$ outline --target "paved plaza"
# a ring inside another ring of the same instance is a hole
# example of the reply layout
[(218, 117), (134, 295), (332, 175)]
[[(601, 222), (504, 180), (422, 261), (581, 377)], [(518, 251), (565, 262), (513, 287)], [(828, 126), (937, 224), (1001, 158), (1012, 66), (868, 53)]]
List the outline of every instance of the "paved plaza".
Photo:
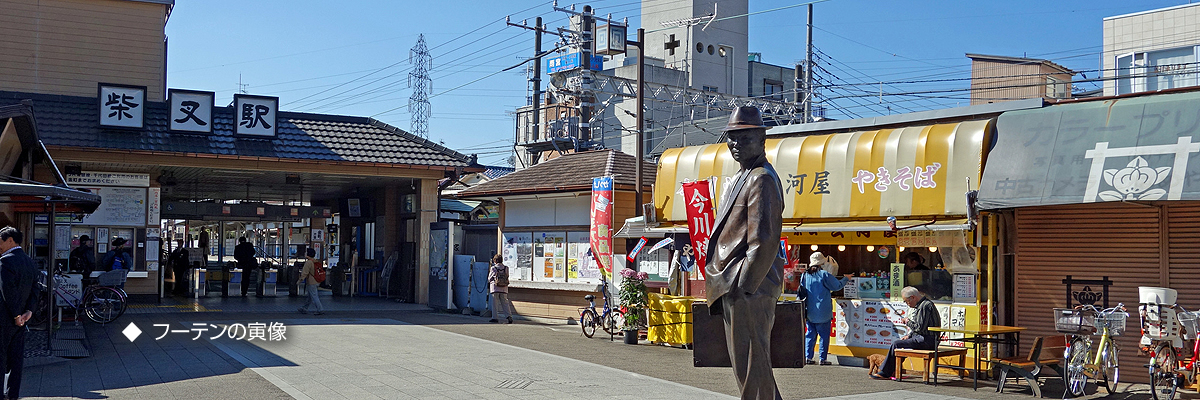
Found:
[[(690, 350), (650, 344), (628, 345), (604, 337), (584, 338), (576, 325), (538, 323), (518, 320), (515, 324), (489, 324), (483, 317), (433, 312), (426, 307), (372, 298), (326, 298), (330, 311), (320, 316), (302, 315), (293, 311), (303, 300), (287, 297), (271, 299), (205, 299), (186, 308), (184, 302), (135, 308), (110, 326), (86, 324), (90, 357), (79, 359), (33, 358), (26, 372), (24, 396), (42, 398), (135, 399), (281, 398), (312, 399), (573, 399), (596, 398), (633, 399), (732, 399), (738, 390), (729, 368), (694, 368)], [(912, 382), (875, 381), (866, 377), (866, 369), (840, 366), (774, 370), (784, 399), (1021, 399), (1030, 396), (1022, 385), (1010, 385), (1005, 394), (994, 393), (994, 382), (983, 382), (979, 391), (972, 391), (969, 381), (955, 379), (938, 386)], [(285, 341), (210, 339), (216, 332), (205, 332), (198, 340), (193, 333), (168, 333), (153, 324), (170, 324), (173, 329), (184, 330), (198, 322), (205, 326), (223, 327), (254, 322), (285, 324)], [(1143, 386), (1122, 385), (1116, 399), (1150, 398)], [(134, 323), (144, 332), (132, 343), (120, 332)], [(1052, 380), (1045, 391), (1050, 398), (1061, 392), (1061, 386)], [(1088, 398), (1106, 398), (1097, 393)]]

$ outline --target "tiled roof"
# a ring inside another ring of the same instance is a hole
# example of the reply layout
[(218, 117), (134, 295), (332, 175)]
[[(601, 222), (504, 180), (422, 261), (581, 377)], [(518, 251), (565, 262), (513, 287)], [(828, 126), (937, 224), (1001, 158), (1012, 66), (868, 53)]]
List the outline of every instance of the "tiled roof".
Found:
[(484, 176), (490, 179), (495, 179), (513, 172), (515, 171), (515, 168), (510, 167), (492, 166), (485, 166)]
[(99, 127), (97, 98), (0, 91), (0, 104), (14, 104), (30, 98), (36, 118), (38, 135), (46, 145), (51, 146), (266, 157), (284, 159), (376, 163), (429, 166), (442, 169), (470, 166), (470, 157), (371, 118), (350, 116), (285, 112), (280, 113), (276, 138), (235, 138), (233, 134), (234, 113), (231, 107), (214, 107), (213, 112), (213, 132), (209, 134), (173, 133), (169, 131), (166, 102), (146, 101), (145, 129), (132, 131)]
[[(457, 193), (458, 198), (469, 198), (479, 196), (493, 196), (503, 194), (547, 193), (552, 192), (590, 190), (593, 177), (614, 176), (614, 185), (631, 189), (635, 186), (636, 160), (633, 156), (610, 149), (565, 155), (475, 186)], [(654, 183), (656, 167), (653, 163), (643, 161), (643, 186), (649, 186)]]

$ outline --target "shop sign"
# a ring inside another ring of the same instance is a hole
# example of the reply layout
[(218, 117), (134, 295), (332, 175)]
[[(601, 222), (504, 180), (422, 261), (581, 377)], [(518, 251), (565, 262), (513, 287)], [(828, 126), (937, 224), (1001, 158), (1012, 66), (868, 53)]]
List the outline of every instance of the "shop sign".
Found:
[(99, 120), (100, 126), (123, 128), (144, 128), (144, 115), (146, 86), (136, 86), (101, 83), (98, 84)]
[(626, 43), (627, 27), (613, 24), (597, 25), (595, 39), (596, 54), (605, 55), (611, 55), (624, 54), (626, 51)]
[[(1179, 137), (1176, 144), (1167, 145), (1136, 146), (1120, 148), (1109, 148), (1109, 142), (1098, 142), (1094, 149), (1087, 150), (1084, 157), (1092, 160), (1083, 202), (1110, 201), (1151, 201), (1163, 199), (1170, 200), (1180, 200), (1182, 196), (1190, 153), (1200, 152), (1200, 143), (1191, 143), (1192, 136)], [(1104, 169), (1106, 158), (1133, 157), (1123, 168)], [(1152, 165), (1142, 156), (1165, 155), (1173, 156), (1171, 162)], [(1156, 186), (1169, 179), (1165, 189)], [(1101, 179), (1105, 184), (1102, 188)]]
[(234, 131), (235, 135), (241, 135), (261, 137), (275, 137), (277, 128), (278, 97), (234, 94), (234, 114), (236, 122)]
[(965, 238), (965, 232), (961, 230), (949, 230), (937, 231), (915, 228), (917, 229), (901, 230), (896, 232), (897, 238), (897, 246), (904, 247), (941, 247), (962, 246), (966, 243)]
[(890, 297), (892, 301), (903, 301), (900, 288), (905, 286), (905, 263), (890, 263), (890, 272), (889, 276), (891, 283), (891, 288), (893, 288), (890, 293)]
[[(714, 227), (715, 217), (712, 206), (712, 199), (709, 181), (686, 182), (682, 186), (686, 207), (689, 235), (696, 264), (701, 270), (706, 264), (708, 245)], [(702, 278), (704, 273), (698, 273)]]
[(207, 133), (212, 133), (212, 111), (214, 107), (215, 92), (210, 92), (174, 89), (168, 89), (169, 114), (169, 129), (176, 132)]
[(66, 183), (73, 186), (117, 186), (140, 187), (148, 187), (150, 180), (150, 174), (134, 173), (108, 172), (99, 172), (85, 171), (78, 174), (65, 174)]
[[(547, 60), (547, 73), (551, 74), (571, 71), (582, 67), (582, 53), (578, 52), (573, 52), (552, 57)], [(590, 70), (603, 70), (603, 56), (597, 55), (591, 55)]]
[(590, 246), (592, 254), (606, 276), (610, 276), (613, 271), (612, 224), (613, 196), (613, 180), (611, 176), (594, 178), (592, 188), (592, 197), (590, 225)]
[(929, 165), (912, 167), (906, 166), (897, 169), (893, 172), (884, 167), (879, 167), (876, 174), (866, 170), (858, 170), (855, 176), (850, 179), (852, 183), (856, 184), (860, 194), (865, 193), (867, 184), (875, 183), (870, 187), (879, 192), (885, 192), (893, 185), (903, 191), (938, 187), (933, 177), (941, 167), (941, 163), (935, 162)]
[(78, 299), (82, 298), (82, 274), (55, 275), (55, 282), (56, 290), (62, 290), (65, 296), (56, 296), (58, 307), (63, 307), (70, 306), (68, 299)]

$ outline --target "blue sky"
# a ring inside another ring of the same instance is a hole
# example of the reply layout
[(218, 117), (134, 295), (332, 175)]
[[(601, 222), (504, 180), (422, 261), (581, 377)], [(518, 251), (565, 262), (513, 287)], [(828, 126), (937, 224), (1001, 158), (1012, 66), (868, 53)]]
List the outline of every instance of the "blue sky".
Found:
[[(500, 164), (509, 156), (501, 146), (512, 141), (514, 122), (508, 112), (525, 103), (527, 82), (520, 69), (488, 76), (532, 55), (532, 33), (503, 24), (506, 14), (516, 21), (541, 15), (552, 27), (565, 25), (565, 14), (553, 11), (549, 1), (418, 1), (206, 0), (178, 1), (168, 23), (168, 87), (217, 91), (217, 104), (227, 104), (243, 82), (248, 93), (279, 96), (283, 110), (371, 116), (408, 131), (409, 53), (422, 33), (433, 57), (430, 138), (465, 153), (479, 153), (481, 163)], [(1179, 0), (1093, 1), (928, 1), (828, 0), (815, 5), (814, 41), (822, 60), (819, 77), (833, 84), (888, 82), (872, 89), (892, 93), (966, 88), (970, 64), (964, 53), (1046, 58), (1095, 78), (1100, 59), (1102, 18), (1187, 3)], [(762, 53), (764, 62), (788, 66), (804, 58), (804, 6), (750, 16), (750, 51)], [(847, 97), (867, 91), (869, 86), (843, 86), (822, 93), (827, 97), (842, 97), (833, 104), (828, 116), (839, 119), (966, 105), (964, 92), (946, 92), (933, 99)], [(589, 2), (599, 13), (630, 18), (631, 25), (638, 26), (639, 0), (600, 0)], [(799, 4), (800, 0), (749, 0), (751, 12)]]

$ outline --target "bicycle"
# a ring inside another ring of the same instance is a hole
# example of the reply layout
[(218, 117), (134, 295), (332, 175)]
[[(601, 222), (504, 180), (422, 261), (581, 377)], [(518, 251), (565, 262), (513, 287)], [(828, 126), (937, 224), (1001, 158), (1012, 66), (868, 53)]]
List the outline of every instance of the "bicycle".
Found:
[[(1122, 303), (1114, 307), (1101, 310), (1091, 305), (1078, 306), (1074, 309), (1054, 308), (1055, 327), (1058, 332), (1070, 335), (1067, 349), (1064, 356), (1066, 360), (1065, 377), (1066, 394), (1073, 396), (1083, 395), (1088, 377), (1094, 379), (1104, 387), (1108, 393), (1112, 394), (1119, 379), (1118, 346), (1112, 338), (1124, 334), (1128, 314)], [(1098, 332), (1101, 335), (1094, 348), (1091, 336)]]
[[(1155, 303), (1143, 303), (1139, 308), (1142, 320), (1143, 350), (1149, 351), (1151, 359), (1147, 367), (1149, 371), (1152, 396), (1158, 400), (1170, 400), (1174, 398), (1179, 387), (1195, 381), (1200, 372), (1200, 340), (1197, 340), (1197, 328), (1200, 328), (1200, 312), (1187, 312), (1182, 306), (1174, 305), (1167, 306)], [(1183, 348), (1183, 340), (1192, 340), (1192, 353), (1190, 359), (1179, 360), (1180, 353), (1178, 349)]]
[(580, 308), (580, 317), (579, 321), (584, 335), (589, 338), (593, 337), (598, 325), (607, 333), (611, 335), (616, 335), (622, 323), (620, 315), (611, 306), (607, 280), (602, 277), (602, 294), (604, 301), (602, 313), (598, 313), (595, 306), (595, 296), (590, 294), (583, 297), (590, 303), (588, 307)]
[(126, 282), (128, 270), (115, 270), (102, 273), (96, 278), (97, 282), (84, 288), (80, 297), (65, 290), (68, 277), (60, 271), (55, 271), (55, 283), (52, 294), (44, 284), (46, 272), (41, 271), (37, 287), (39, 298), (30, 322), (33, 326), (48, 322), (51, 307), (58, 308), (57, 300), (61, 300), (69, 308), (74, 309), (76, 321), (81, 310), (88, 319), (100, 324), (107, 324), (119, 318), (127, 310), (128, 295), (121, 287)]

